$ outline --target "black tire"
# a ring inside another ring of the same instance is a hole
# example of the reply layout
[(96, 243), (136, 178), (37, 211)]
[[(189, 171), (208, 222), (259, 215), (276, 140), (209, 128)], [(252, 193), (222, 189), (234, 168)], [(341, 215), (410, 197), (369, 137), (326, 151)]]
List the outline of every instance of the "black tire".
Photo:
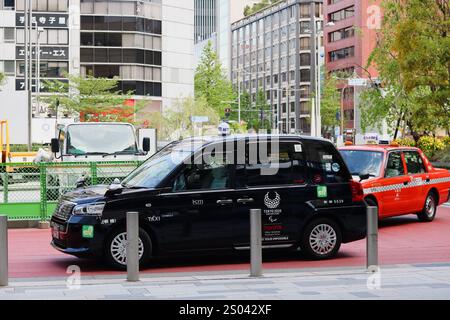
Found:
[[(310, 222), (304, 229), (301, 239), (300, 247), (302, 252), (304, 253), (306, 257), (316, 260), (322, 260), (329, 259), (335, 256), (339, 250), (342, 242), (342, 235), (340, 227), (332, 220), (328, 218), (319, 218)], [(315, 246), (314, 241), (325, 241), (324, 247), (320, 247), (320, 242)], [(328, 233), (328, 238), (322, 239), (318, 239), (318, 237), (327, 236)]]
[[(104, 257), (106, 261), (109, 265), (115, 269), (122, 270), (126, 270), (126, 252), (122, 255), (117, 252), (121, 249), (116, 249), (116, 255), (113, 254), (113, 250), (112, 246), (114, 241), (115, 249), (117, 244), (120, 239), (126, 240), (126, 227), (121, 227), (112, 231), (110, 235), (107, 238), (104, 249)], [(140, 257), (140, 262), (139, 260), (140, 267), (144, 267), (149, 261), (152, 253), (152, 242), (150, 237), (144, 229), (140, 228), (139, 231), (139, 240), (143, 247), (143, 252)]]
[(419, 221), (424, 222), (432, 222), (435, 218), (437, 210), (437, 199), (436, 195), (432, 192), (430, 191), (427, 196), (425, 200), (424, 206), (422, 210), (422, 211), (417, 214)]

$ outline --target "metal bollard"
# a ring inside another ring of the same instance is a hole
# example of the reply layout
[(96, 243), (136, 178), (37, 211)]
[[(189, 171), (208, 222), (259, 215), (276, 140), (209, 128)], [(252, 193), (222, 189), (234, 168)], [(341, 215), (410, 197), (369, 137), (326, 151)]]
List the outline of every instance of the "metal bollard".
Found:
[(251, 256), (251, 272), (250, 277), (262, 277), (262, 232), (261, 213), (261, 209), (250, 209), (250, 220), (251, 240), (250, 244)]
[(7, 223), (7, 215), (0, 215), (0, 286), (8, 286), (8, 237), (7, 230), (8, 232)]
[(367, 252), (367, 267), (370, 271), (371, 267), (378, 267), (378, 208), (373, 206), (367, 206), (367, 247), (366, 245)]
[(127, 281), (131, 282), (135, 282), (139, 281), (139, 225), (139, 212), (127, 212), (126, 218), (127, 238), (127, 245), (126, 250), (127, 260)]

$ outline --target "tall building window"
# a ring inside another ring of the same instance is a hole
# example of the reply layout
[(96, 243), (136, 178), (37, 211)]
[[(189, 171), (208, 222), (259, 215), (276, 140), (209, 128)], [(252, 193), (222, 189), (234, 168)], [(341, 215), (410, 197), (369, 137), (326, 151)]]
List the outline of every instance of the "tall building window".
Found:
[(15, 71), (15, 61), (13, 60), (2, 60), (4, 61), (0, 61), (0, 72), (2, 72), (6, 74), (7, 75), (14, 75)]
[(10, 27), (6, 27), (3, 29), (3, 33), (4, 37), (3, 38), (5, 42), (14, 42), (15, 38), (15, 28)]
[(352, 37), (354, 37), (355, 33), (355, 31), (354, 27), (348, 27), (329, 33), (329, 42), (333, 42)]
[(303, 53), (301, 54), (300, 55), (300, 66), (309, 66), (311, 63), (311, 57), (310, 53)]
[(351, 47), (343, 48), (329, 53), (329, 57), (330, 61), (334, 61), (348, 58), (354, 56), (354, 48), (353, 46)]
[(10, 10), (14, 10), (15, 6), (15, 0), (4, 0), (2, 1), (3, 3), (3, 8), (0, 9)]
[(308, 3), (304, 3), (306, 4), (300, 4), (300, 17), (303, 18), (309, 18), (311, 13), (311, 5)]
[(311, 73), (309, 69), (303, 69), (301, 70), (300, 71), (300, 82), (309, 82), (310, 80)]
[(355, 12), (355, 7), (353, 6), (340, 10), (333, 13), (329, 14), (329, 21), (335, 22), (347, 19), (354, 16)]
[(300, 50), (309, 50), (311, 46), (311, 42), (310, 37), (302, 37), (304, 38), (300, 38)]

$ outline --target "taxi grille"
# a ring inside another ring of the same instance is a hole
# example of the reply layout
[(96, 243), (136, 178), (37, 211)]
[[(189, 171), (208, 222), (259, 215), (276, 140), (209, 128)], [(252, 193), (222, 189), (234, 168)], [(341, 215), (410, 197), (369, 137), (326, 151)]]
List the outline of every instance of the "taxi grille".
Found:
[(60, 201), (57, 206), (56, 208), (53, 216), (64, 221), (67, 221), (71, 215), (72, 211), (73, 207), (74, 209), (75, 204), (70, 202), (64, 201)]

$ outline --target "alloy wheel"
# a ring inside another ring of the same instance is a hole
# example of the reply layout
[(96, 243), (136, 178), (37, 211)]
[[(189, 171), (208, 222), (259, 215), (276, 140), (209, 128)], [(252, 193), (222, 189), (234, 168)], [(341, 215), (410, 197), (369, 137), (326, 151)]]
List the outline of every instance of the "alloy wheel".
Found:
[[(116, 262), (122, 265), (126, 265), (126, 257), (127, 239), (126, 232), (124, 232), (119, 234), (112, 240), (110, 248), (111, 255)], [(138, 249), (139, 259), (141, 259), (143, 255), (144, 251), (144, 246), (142, 241), (139, 237), (138, 244)]]
[(321, 255), (326, 255), (333, 251), (336, 245), (337, 241), (337, 236), (336, 232), (330, 225), (326, 224), (319, 224), (311, 231), (309, 239), (309, 243), (311, 248), (316, 254)]

